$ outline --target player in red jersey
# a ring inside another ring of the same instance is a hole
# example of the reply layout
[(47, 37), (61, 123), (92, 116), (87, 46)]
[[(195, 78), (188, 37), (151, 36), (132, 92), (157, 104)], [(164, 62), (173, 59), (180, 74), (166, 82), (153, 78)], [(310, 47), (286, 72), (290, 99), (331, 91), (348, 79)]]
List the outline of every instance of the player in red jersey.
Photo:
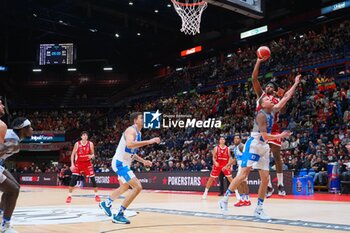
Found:
[(219, 145), (214, 148), (213, 153), (213, 167), (210, 176), (209, 180), (207, 182), (204, 194), (203, 193), (202, 199), (206, 199), (210, 187), (211, 187), (213, 180), (219, 176), (222, 171), (225, 176), (226, 176), (230, 183), (232, 180), (232, 171), (231, 173), (232, 168), (233, 160), (231, 157), (229, 148), (225, 145), (225, 139), (224, 137), (220, 137), (219, 141)]
[[(259, 70), (260, 64), (269, 58), (260, 59), (258, 58), (253, 71), (252, 76), (252, 81), (254, 90), (257, 96), (257, 105), (256, 112), (260, 111), (261, 107), (259, 104), (259, 100), (265, 96), (268, 96), (275, 106), (280, 100), (277, 96), (277, 94), (282, 95), (281, 91), (278, 87), (276, 83), (270, 81), (267, 84), (264, 92), (258, 80)], [(277, 176), (278, 180), (278, 194), (282, 196), (287, 195), (284, 189), (283, 178), (283, 169), (281, 155), (280, 156), (281, 148), (281, 140), (280, 139), (276, 140), (268, 140), (270, 148), (275, 160)], [(272, 129), (272, 135), (280, 134), (281, 131), (278, 124), (279, 118), (279, 113), (277, 112), (274, 117), (274, 121)], [(298, 84), (299, 84), (301, 75), (297, 75), (295, 79), (293, 86), (283, 95), (289, 95), (289, 94), (293, 95)], [(273, 194), (274, 190), (271, 182), (271, 178), (269, 178), (269, 184), (267, 192), (267, 197), (269, 197)]]
[(97, 187), (94, 170), (91, 161), (94, 157), (94, 144), (88, 140), (88, 134), (85, 130), (81, 134), (81, 140), (75, 143), (71, 156), (71, 166), (70, 168), (72, 172), (72, 176), (69, 187), (69, 191), (68, 196), (65, 203), (70, 203), (72, 199), (72, 193), (74, 188), (81, 173), (84, 173), (86, 177), (89, 177), (94, 188), (95, 198), (96, 203), (101, 201), (101, 200), (97, 193), (98, 190)]

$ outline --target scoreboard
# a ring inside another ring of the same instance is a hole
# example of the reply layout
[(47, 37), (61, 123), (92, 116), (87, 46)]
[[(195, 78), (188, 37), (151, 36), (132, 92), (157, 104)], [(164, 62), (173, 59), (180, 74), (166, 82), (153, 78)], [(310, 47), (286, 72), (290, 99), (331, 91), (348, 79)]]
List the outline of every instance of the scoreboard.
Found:
[(206, 0), (210, 3), (227, 9), (232, 11), (237, 12), (252, 18), (260, 19), (264, 17), (265, 11), (265, 0)]
[(39, 53), (39, 65), (64, 64), (70, 65), (74, 63), (74, 47), (73, 43), (63, 43), (61, 44), (40, 44)]

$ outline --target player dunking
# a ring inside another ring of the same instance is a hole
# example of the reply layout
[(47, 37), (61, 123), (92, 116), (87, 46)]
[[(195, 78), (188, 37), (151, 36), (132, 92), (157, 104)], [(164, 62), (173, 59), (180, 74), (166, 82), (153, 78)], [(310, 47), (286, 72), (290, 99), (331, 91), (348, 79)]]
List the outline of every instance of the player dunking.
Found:
[(280, 134), (272, 135), (272, 130), (274, 119), (274, 114), (280, 110), (292, 96), (290, 92), (289, 95), (285, 95), (280, 102), (275, 105), (269, 97), (267, 96), (260, 98), (259, 103), (262, 108), (258, 113), (255, 119), (253, 129), (251, 133), (251, 136), (247, 141), (244, 147), (243, 151), (241, 167), (242, 167), (241, 173), (234, 178), (225, 194), (224, 198), (219, 201), (219, 207), (223, 212), (227, 212), (228, 198), (241, 183), (241, 182), (247, 178), (250, 172), (251, 168), (258, 169), (261, 181), (258, 194), (258, 202), (253, 216), (263, 219), (269, 219), (262, 208), (267, 189), (269, 173), (270, 149), (267, 141), (271, 140), (284, 138), (290, 136), (291, 132), (285, 131)]
[[(0, 191), (3, 192), (1, 198), (0, 209), (0, 213), (2, 213), (2, 220), (0, 230), (1, 233), (17, 233), (10, 224), (11, 218), (14, 210), (16, 206), (17, 199), (19, 194), (20, 186), (19, 184), (9, 171), (6, 170), (2, 165), (6, 159), (14, 154), (19, 152), (19, 144), (22, 139), (32, 136), (33, 132), (30, 121), (26, 118), (20, 117), (15, 119), (12, 123), (12, 129), (8, 129), (5, 123), (0, 120), (0, 187)], [(4, 107), (0, 100), (0, 116), (4, 115)]]
[(206, 186), (202, 199), (206, 199), (209, 190), (212, 184), (213, 180), (217, 178), (220, 174), (222, 171), (229, 181), (230, 183), (232, 180), (232, 172), (231, 172), (233, 161), (230, 155), (230, 151), (228, 147), (225, 144), (225, 139), (224, 137), (220, 137), (218, 146), (214, 147), (212, 160), (213, 158), (213, 168), (211, 172), (209, 180), (207, 182)]
[[(135, 112), (130, 115), (130, 119), (132, 126), (128, 127), (123, 134), (120, 140), (114, 156), (112, 160), (112, 168), (117, 173), (120, 183), (120, 187), (114, 191), (106, 201), (100, 203), (99, 206), (107, 216), (112, 217), (112, 223), (130, 224), (130, 221), (124, 217), (124, 212), (136, 197), (142, 191), (142, 185), (130, 168), (133, 159), (142, 163), (146, 166), (152, 166), (152, 162), (141, 158), (137, 154), (139, 149), (138, 148), (156, 143), (160, 144), (160, 138), (158, 137), (143, 141), (141, 139), (141, 130), (143, 127), (143, 114), (140, 112)], [(132, 188), (122, 203), (117, 214), (112, 215), (111, 209), (113, 201), (129, 189), (130, 186)]]
[[(239, 190), (235, 189), (236, 196), (240, 197), (237, 203), (234, 204), (235, 207), (248, 206), (252, 205), (251, 204), (251, 200), (250, 202), (249, 198), (249, 197), (248, 176), (245, 180), (244, 179), (240, 185), (239, 185), (238, 189)], [(242, 162), (242, 157), (244, 145), (242, 142), (241, 136), (239, 135), (235, 135), (234, 140), (234, 147), (233, 152), (237, 162), (238, 169), (237, 176), (242, 173), (241, 172), (242, 168), (241, 166)]]
[[(276, 83), (272, 82), (268, 82), (265, 88), (265, 91), (263, 91), (259, 81), (258, 82), (259, 68), (261, 63), (268, 59), (257, 59), (252, 75), (253, 88), (257, 96), (257, 106), (256, 111), (262, 110), (259, 104), (259, 100), (265, 96), (269, 97), (274, 104), (277, 104), (280, 100), (274, 96), (276, 92), (278, 88)], [(278, 181), (278, 194), (282, 196), (286, 195), (283, 182), (283, 166), (281, 156), (281, 139), (270, 139), (268, 142), (270, 146), (272, 154), (273, 154), (276, 166), (277, 177)], [(274, 118), (272, 130), (272, 135), (280, 133), (280, 129), (278, 124), (279, 118), (279, 112), (276, 112)], [(284, 94), (293, 96), (296, 88), (300, 81), (300, 74), (295, 79), (295, 84)], [(269, 197), (273, 194), (274, 190), (271, 183), (271, 179), (269, 176), (269, 183), (267, 193), (267, 197)]]
[(88, 134), (85, 130), (81, 134), (81, 140), (75, 143), (71, 156), (71, 167), (72, 175), (69, 187), (69, 191), (68, 196), (65, 203), (71, 203), (72, 199), (72, 193), (82, 171), (86, 177), (89, 177), (94, 188), (95, 200), (96, 202), (100, 202), (101, 200), (97, 193), (98, 191), (95, 176), (94, 170), (91, 161), (94, 157), (94, 144), (88, 140)]

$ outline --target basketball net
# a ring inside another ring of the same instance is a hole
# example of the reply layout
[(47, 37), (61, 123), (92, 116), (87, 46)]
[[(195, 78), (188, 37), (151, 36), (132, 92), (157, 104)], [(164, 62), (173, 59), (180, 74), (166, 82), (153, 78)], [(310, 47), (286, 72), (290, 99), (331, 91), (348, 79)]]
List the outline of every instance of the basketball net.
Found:
[(181, 18), (182, 20), (182, 28), (179, 30), (187, 35), (195, 35), (200, 33), (200, 29), (201, 17), (203, 12), (206, 8), (208, 3), (202, 0), (184, 0), (184, 2), (179, 2), (175, 0), (172, 0), (175, 9), (178, 14)]

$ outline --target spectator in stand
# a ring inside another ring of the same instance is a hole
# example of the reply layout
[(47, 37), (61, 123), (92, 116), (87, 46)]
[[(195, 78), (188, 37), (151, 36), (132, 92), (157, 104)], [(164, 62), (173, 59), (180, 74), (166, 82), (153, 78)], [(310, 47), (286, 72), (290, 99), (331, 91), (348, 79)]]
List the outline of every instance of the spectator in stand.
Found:
[(319, 157), (316, 162), (312, 167), (314, 169), (315, 173), (314, 180), (315, 185), (317, 180), (319, 182), (317, 183), (321, 185), (325, 184), (325, 180), (327, 175), (327, 167), (323, 160)]
[(168, 163), (168, 167), (167, 171), (171, 172), (174, 171), (174, 165), (173, 161), (169, 161)]
[(102, 173), (110, 172), (110, 170), (107, 165), (108, 164), (104, 164), (102, 168), (100, 169)]

